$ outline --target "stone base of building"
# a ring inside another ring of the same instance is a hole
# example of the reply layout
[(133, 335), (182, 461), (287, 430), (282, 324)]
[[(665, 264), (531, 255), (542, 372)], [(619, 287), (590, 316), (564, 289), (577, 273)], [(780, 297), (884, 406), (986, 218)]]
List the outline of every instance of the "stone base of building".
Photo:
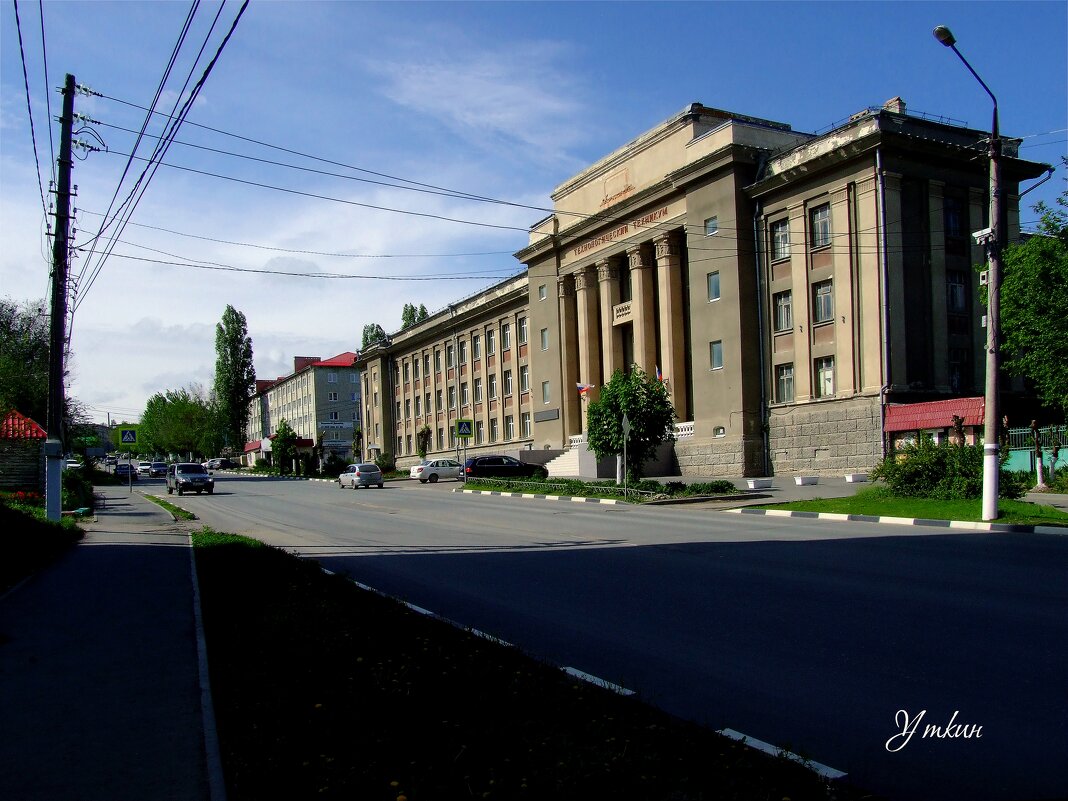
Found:
[(825, 401), (797, 406), (773, 408), (769, 416), (769, 446), (772, 474), (841, 475), (848, 473), (868, 472), (882, 460), (882, 414), (878, 396)]
[(757, 438), (744, 437), (740, 439), (732, 438), (719, 438), (705, 439), (689, 438), (675, 441), (675, 452), (680, 473), (684, 476), (695, 476), (719, 478), (731, 478), (763, 475), (762, 442)]

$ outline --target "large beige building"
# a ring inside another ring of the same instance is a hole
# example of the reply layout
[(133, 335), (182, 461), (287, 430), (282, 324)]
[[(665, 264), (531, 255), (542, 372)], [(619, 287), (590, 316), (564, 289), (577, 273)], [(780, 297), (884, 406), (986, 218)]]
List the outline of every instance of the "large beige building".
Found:
[(246, 462), (255, 463), (271, 451), (270, 439), (284, 418), (297, 435), (299, 448), (309, 450), (322, 435), (324, 453), (332, 453), (341, 459), (351, 459), (353, 455), (353, 434), (361, 428), (360, 415), (361, 406), (359, 372), (355, 365), (357, 353), (346, 352), (325, 360), (315, 357), (294, 357), (294, 372), (271, 381), (257, 381), (256, 393), (250, 403), (250, 414), (245, 452)]
[[(585, 405), (616, 370), (636, 365), (665, 379), (678, 416), (675, 465), (682, 474), (750, 476), (789, 472), (837, 473), (869, 470), (882, 454), (885, 404), (968, 395), (983, 384), (983, 336), (974, 265), (985, 257), (970, 233), (988, 225), (987, 133), (908, 112), (897, 97), (880, 108), (865, 109), (824, 135), (799, 134), (786, 125), (694, 104), (562, 184), (553, 192), (554, 213), (532, 226), (529, 245), (515, 256), (528, 267), (524, 276), (505, 282), (363, 355), (368, 443), (414, 458), (418, 426), (432, 429), (432, 451), (448, 452), (451, 420), (470, 415), (481, 427), (479, 445), (541, 459), (571, 451), (549, 469), (558, 474), (588, 473), (592, 461), (572, 458), (584, 450)], [(508, 413), (501, 395), (491, 408), (488, 381), (504, 382), (501, 362), (472, 361), (476, 339), (508, 322), (517, 339), (521, 319), (525, 349), (510, 370), (523, 367), (523, 389)], [(1018, 237), (1018, 183), (1043, 173), (1045, 166), (1018, 159), (1019, 140), (1004, 139), (1003, 179), (1008, 239)], [(434, 354), (451, 346), (459, 357), (459, 372), (439, 371)]]

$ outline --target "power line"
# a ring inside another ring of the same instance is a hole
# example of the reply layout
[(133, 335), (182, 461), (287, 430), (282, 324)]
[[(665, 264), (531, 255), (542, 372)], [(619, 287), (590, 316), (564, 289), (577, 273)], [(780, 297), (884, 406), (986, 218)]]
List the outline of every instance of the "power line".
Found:
[(44, 191), (38, 152), (37, 148), (31, 102), (31, 97), (25, 53), (23, 42), (18, 4), (17, 0), (14, 0), (14, 6), (20, 53), (25, 87), (27, 111), (29, 119), (31, 138), (43, 211), (47, 225), (49, 213)]
[(56, 178), (55, 167), (55, 157), (54, 144), (51, 126), (52, 116), (50, 102), (50, 82), (48, 76), (48, 64), (45, 31), (43, 0), (39, 0), (42, 55), (42, 60), (44, 76), (46, 106), (47, 118), (49, 122), (48, 128), (52, 171), (52, 181), (54, 182)]

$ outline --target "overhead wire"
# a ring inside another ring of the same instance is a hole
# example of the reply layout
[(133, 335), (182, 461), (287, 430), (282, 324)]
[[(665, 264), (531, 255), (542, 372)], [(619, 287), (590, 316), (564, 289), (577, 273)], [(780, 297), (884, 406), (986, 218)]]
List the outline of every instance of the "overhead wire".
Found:
[(50, 100), (51, 88), (48, 73), (48, 64), (45, 29), (43, 0), (39, 0), (39, 4), (41, 35), (42, 59), (45, 90), (46, 108), (48, 124), (52, 177), (53, 184), (56, 180), (56, 161), (51, 123), (52, 117)]
[(48, 205), (45, 198), (40, 162), (37, 146), (31, 101), (31, 95), (26, 58), (23, 41), (18, 1), (14, 0), (14, 7), (20, 54), (25, 87), (27, 111), (29, 120), (31, 139), (33, 150), (41, 201), (46, 224), (49, 216)]

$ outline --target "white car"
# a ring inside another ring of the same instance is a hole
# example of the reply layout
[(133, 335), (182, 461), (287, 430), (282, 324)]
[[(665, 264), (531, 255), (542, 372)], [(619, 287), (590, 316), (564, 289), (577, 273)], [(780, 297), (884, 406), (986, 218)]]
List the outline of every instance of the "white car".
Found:
[(462, 473), (462, 465), (455, 460), (444, 458), (433, 460), (426, 460), (410, 469), (410, 478), (417, 479), (422, 483), (435, 483), (440, 479), (451, 479), (458, 480)]
[(140, 461), (137, 467), (137, 471), (139, 475), (149, 476), (151, 473), (151, 468), (152, 464), (148, 461)]

